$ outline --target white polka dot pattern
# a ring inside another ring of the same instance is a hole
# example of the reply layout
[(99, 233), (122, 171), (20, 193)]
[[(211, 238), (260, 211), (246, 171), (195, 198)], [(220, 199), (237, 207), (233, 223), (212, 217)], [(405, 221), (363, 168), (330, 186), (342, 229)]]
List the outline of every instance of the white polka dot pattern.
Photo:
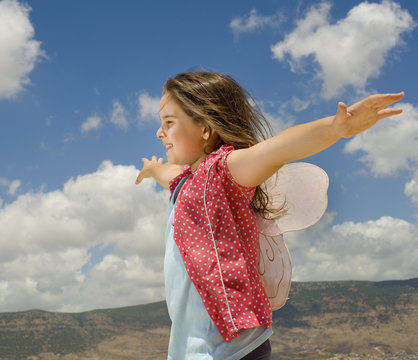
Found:
[[(223, 146), (208, 156), (188, 178), (182, 188), (175, 205), (174, 237), (189, 276), (200, 296), (210, 317), (214, 322), (226, 342), (239, 335), (238, 330), (244, 328), (250, 328), (265, 324), (270, 326), (272, 317), (271, 306), (257, 270), (257, 259), (259, 244), (259, 235), (254, 212), (251, 207), (250, 203), (254, 195), (255, 188), (245, 188), (236, 183), (228, 171), (226, 159), (233, 147)], [(210, 231), (210, 226), (204, 210), (203, 196), (207, 174), (210, 167), (206, 196), (206, 204), (213, 232), (219, 260), (219, 266)], [(170, 190), (173, 191), (181, 179), (190, 172), (190, 167), (185, 167), (184, 172), (170, 182)]]

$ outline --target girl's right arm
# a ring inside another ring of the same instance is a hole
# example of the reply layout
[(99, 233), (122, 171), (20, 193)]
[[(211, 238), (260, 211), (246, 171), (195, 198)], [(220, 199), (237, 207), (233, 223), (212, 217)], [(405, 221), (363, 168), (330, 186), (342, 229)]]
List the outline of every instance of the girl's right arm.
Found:
[(143, 167), (139, 173), (137, 178), (134, 184), (138, 184), (145, 178), (153, 177), (160, 185), (169, 190), (169, 182), (183, 171), (183, 166), (174, 164), (167, 163), (163, 164), (163, 158), (160, 158), (157, 160), (156, 156), (152, 156), (151, 160), (142, 157)]
[(378, 94), (372, 95), (348, 107), (343, 103), (339, 103), (336, 115), (288, 128), (275, 136), (250, 147), (234, 151), (226, 158), (229, 171), (238, 184), (249, 187), (260, 185), (278, 170), (284, 164), (302, 159), (315, 154), (329, 147), (341, 138), (351, 137), (364, 131), (374, 125), (380, 120), (389, 116), (400, 114), (403, 110), (399, 108), (387, 108), (404, 97), (404, 92), (395, 94)]

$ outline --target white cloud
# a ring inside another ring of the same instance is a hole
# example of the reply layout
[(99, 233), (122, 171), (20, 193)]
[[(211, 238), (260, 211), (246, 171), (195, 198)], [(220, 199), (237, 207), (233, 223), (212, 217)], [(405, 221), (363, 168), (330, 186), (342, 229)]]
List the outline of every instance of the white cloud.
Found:
[(21, 181), (18, 179), (13, 180), (11, 181), (6, 178), (0, 178), (0, 186), (1, 186), (9, 188), (7, 190), (8, 195), (13, 196), (15, 195), (18, 189), (21, 185)]
[(350, 221), (332, 226), (333, 214), (327, 213), (323, 219), (318, 224), (307, 230), (285, 234), (285, 239), (292, 257), (293, 267), (293, 280), (299, 281), (338, 280), (373, 280), (404, 279), (418, 276), (418, 266), (416, 260), (418, 256), (418, 226), (401, 219), (386, 216), (376, 220), (356, 223)]
[(63, 136), (62, 142), (65, 144), (72, 142), (74, 142), (76, 139), (75, 135), (71, 132), (67, 133)]
[(14, 179), (9, 185), (8, 193), (12, 196), (15, 195), (18, 189), (21, 185), (21, 181), (17, 179)]
[(35, 65), (44, 54), (40, 47), (41, 43), (33, 39), (34, 37), (34, 29), (29, 18), (30, 7), (15, 0), (4, 0), (0, 2), (0, 98), (8, 98), (13, 96), (20, 92), (25, 86), (30, 83), (29, 74), (33, 69)]
[(116, 126), (126, 131), (127, 130), (129, 125), (126, 116), (126, 111), (122, 104), (118, 101), (114, 99), (113, 106), (113, 107), (110, 121)]
[[(13, 202), (0, 209), (0, 311), (11, 311), (38, 308), (55, 311), (82, 311), (91, 309), (123, 306), (158, 301), (164, 299), (163, 275), (164, 233), (168, 200), (168, 191), (158, 192), (154, 181), (146, 180), (140, 185), (133, 184), (138, 172), (135, 167), (115, 165), (106, 160), (97, 171), (68, 180), (62, 189), (44, 193), (27, 193), (20, 196)], [(385, 216), (377, 220), (357, 223), (347, 222), (332, 226), (333, 214), (326, 214), (323, 220), (313, 227), (305, 231), (286, 234), (286, 241), (293, 257), (294, 280), (302, 281), (311, 280), (361, 279), (376, 280), (413, 277), (418, 275), (416, 260), (418, 253), (418, 226), (402, 220)], [(411, 186), (412, 192), (416, 194), (416, 187)]]
[(348, 153), (353, 153), (357, 151), (361, 151), (365, 154), (360, 158), (371, 170), (374, 175), (394, 175), (398, 170), (412, 169), (416, 169), (418, 165), (418, 118), (417, 114), (418, 108), (409, 103), (403, 103), (395, 106), (403, 108), (403, 113), (390, 118), (384, 119), (368, 130), (354, 137), (347, 142), (345, 146), (344, 151)]
[(281, 61), (287, 59), (291, 65), (291, 69), (295, 72), (304, 67), (303, 61), (312, 57), (319, 66), (316, 70), (315, 77), (323, 82), (322, 91), (322, 96), (327, 99), (338, 96), (346, 86), (351, 86), (360, 92), (364, 90), (368, 79), (378, 77), (389, 53), (393, 48), (402, 43), (401, 35), (415, 27), (414, 21), (410, 14), (393, 1), (385, 0), (380, 3), (374, 3), (364, 2), (352, 8), (345, 18), (332, 25), (329, 20), (330, 3), (323, 2), (310, 8), (305, 17), (297, 21), (296, 27), (291, 33), (287, 34), (284, 40), (272, 46), (273, 57)]
[(307, 109), (311, 103), (311, 101), (306, 99), (304, 100), (297, 97), (293, 96), (290, 101), (290, 104), (293, 109), (295, 112), (299, 112), (303, 111)]
[[(87, 304), (94, 304), (95, 308), (105, 308), (131, 304), (132, 305), (157, 301), (164, 300), (163, 283), (163, 273), (162, 264), (163, 260), (161, 256), (151, 262), (142, 255), (127, 255), (123, 257), (110, 254), (104, 257), (102, 261), (89, 272), (89, 279), (76, 286), (78, 292), (69, 292), (66, 305), (62, 306), (61, 311), (79, 311), (85, 309)], [(154, 240), (161, 242), (163, 238)], [(158, 266), (154, 266), (157, 262)]]
[(150, 122), (159, 121), (159, 107), (160, 97), (151, 97), (147, 92), (143, 92), (143, 93), (139, 95), (138, 100), (139, 115), (141, 123), (146, 122)]
[(236, 17), (230, 22), (229, 26), (235, 35), (247, 32), (252, 32), (256, 30), (264, 28), (268, 26), (273, 27), (277, 27), (282, 21), (283, 16), (279, 13), (271, 16), (265, 16), (258, 14), (257, 9), (252, 9), (249, 14), (240, 17)]
[(92, 116), (90, 116), (81, 126), (81, 132), (84, 134), (93, 130), (97, 130), (102, 127), (102, 122), (101, 118), (96, 115)]
[(278, 133), (295, 124), (295, 117), (289, 114), (286, 110), (288, 103), (284, 103), (280, 105), (277, 111), (272, 111), (272, 109), (278, 105), (273, 102), (267, 102), (259, 101), (255, 102), (255, 100), (251, 98), (248, 98), (250, 105), (256, 108), (261, 111), (264, 116), (269, 123), (272, 129), (274, 134)]
[[(141, 185), (134, 185), (138, 170), (132, 166), (117, 166), (106, 160), (96, 172), (68, 180), (62, 189), (45, 193), (27, 193), (20, 196), (13, 202), (0, 209), (0, 284), (1, 292), (0, 311), (10, 311), (37, 308), (59, 311), (80, 311), (102, 307), (113, 307), (158, 301), (164, 299), (163, 276), (164, 232), (169, 192), (157, 192), (155, 182), (146, 179)], [(103, 252), (97, 250), (104, 247), (110, 250)]]
[(413, 178), (405, 185), (404, 192), (405, 195), (411, 198), (412, 202), (418, 207), (418, 170), (416, 170)]
[(295, 116), (291, 115), (285, 111), (284, 107), (281, 107), (278, 112), (277, 114), (268, 111), (264, 109), (263, 110), (263, 114), (270, 124), (273, 130), (273, 133), (276, 134), (284, 130), (293, 125), (294, 125), (295, 121)]

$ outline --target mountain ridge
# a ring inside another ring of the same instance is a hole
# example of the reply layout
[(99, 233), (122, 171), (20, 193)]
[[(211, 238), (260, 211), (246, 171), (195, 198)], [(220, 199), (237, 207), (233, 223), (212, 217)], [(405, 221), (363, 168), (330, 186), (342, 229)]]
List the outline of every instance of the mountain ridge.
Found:
[[(274, 353), (281, 354), (281, 359), (296, 359), (304, 353), (309, 359), (324, 358), (325, 354), (348, 354), (352, 353), (365, 354), (406, 352), (408, 354), (418, 352), (418, 343), (415, 338), (418, 328), (418, 278), (404, 280), (395, 280), (375, 282), (369, 281), (347, 281), (293, 282), (288, 302), (283, 308), (273, 313), (273, 324), (274, 334), (271, 339)], [(0, 313), (0, 360), (38, 359), (95, 359), (95, 353), (102, 351), (99, 359), (165, 359), (170, 324), (165, 301), (110, 309), (99, 309), (78, 313), (62, 313), (39, 310), (29, 310), (18, 312)], [(144, 339), (148, 339), (139, 350), (137, 347)], [(115, 354), (117, 348), (119, 353)]]

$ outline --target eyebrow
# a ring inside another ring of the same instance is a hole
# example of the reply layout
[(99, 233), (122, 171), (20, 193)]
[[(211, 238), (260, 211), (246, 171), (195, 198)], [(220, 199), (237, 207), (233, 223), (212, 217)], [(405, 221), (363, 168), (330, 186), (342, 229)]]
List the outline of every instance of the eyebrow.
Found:
[(176, 116), (175, 115), (167, 114), (168, 115), (164, 115), (164, 116), (160, 118), (163, 119), (164, 119), (172, 117), (176, 118)]

